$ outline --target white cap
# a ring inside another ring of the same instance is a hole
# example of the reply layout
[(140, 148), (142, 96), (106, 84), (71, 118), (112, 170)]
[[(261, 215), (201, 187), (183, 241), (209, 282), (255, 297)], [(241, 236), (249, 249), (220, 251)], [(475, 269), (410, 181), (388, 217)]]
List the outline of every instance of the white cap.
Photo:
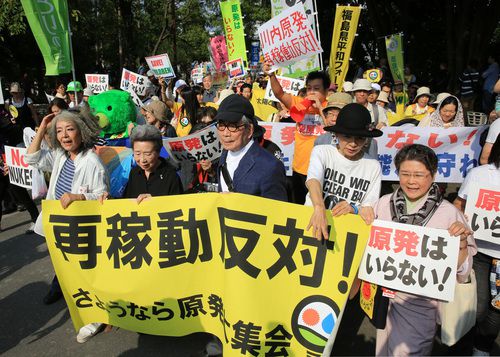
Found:
[(360, 90), (369, 91), (372, 89), (371, 82), (365, 79), (357, 79), (354, 83), (352, 91), (355, 91), (353, 92)]

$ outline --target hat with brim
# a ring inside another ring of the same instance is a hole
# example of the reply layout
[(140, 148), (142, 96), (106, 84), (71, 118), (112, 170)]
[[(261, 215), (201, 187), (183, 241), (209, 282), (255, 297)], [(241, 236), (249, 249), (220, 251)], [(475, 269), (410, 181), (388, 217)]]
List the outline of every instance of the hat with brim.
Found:
[(227, 98), (229, 96), (236, 93), (231, 89), (225, 89), (221, 91), (219, 95), (219, 98), (215, 104), (219, 105), (220, 106), (223, 100)]
[(235, 94), (231, 94), (221, 102), (215, 119), (218, 122), (238, 123), (242, 118), (244, 116), (253, 121), (254, 121), (254, 109), (251, 103), (247, 99), (242, 96)]
[(360, 91), (368, 91), (368, 92), (372, 90), (371, 82), (365, 79), (357, 79), (354, 83), (352, 90), (353, 92)]
[(445, 92), (438, 94), (436, 99), (432, 104), (438, 105), (441, 101), (450, 96), (452, 94)]
[(180, 88), (184, 86), (187, 86), (187, 83), (182, 79), (180, 79), (176, 81), (174, 87), (174, 92), (178, 90)]
[(163, 122), (167, 121), (167, 107), (165, 103), (159, 100), (151, 100), (144, 108), (145, 110), (149, 112), (158, 120)]
[(342, 86), (344, 92), (352, 92), (353, 87), (353, 83), (349, 81), (345, 81)]
[(376, 100), (376, 101), (380, 101), (385, 103), (387, 104), (389, 103), (388, 98), (388, 94), (386, 92), (382, 91), (383, 92), (380, 92)]
[(341, 109), (346, 105), (352, 103), (352, 96), (346, 93), (334, 93), (327, 98), (328, 101), (326, 106), (324, 107), (323, 112), (324, 113), (328, 110), (333, 108), (337, 109)]
[(12, 82), (10, 86), (10, 93), (20, 93), (24, 92), (24, 91), (18, 82)]
[(430, 98), (431, 98), (431, 95), (429, 87), (424, 87), (426, 86), (418, 88), (415, 99), (414, 98), (414, 103), (416, 103), (419, 97), (424, 95)]
[(379, 137), (383, 135), (382, 131), (378, 130), (371, 121), (371, 117), (369, 111), (362, 105), (355, 103), (351, 103), (342, 108), (339, 114), (335, 125), (324, 127), (325, 132), (326, 131), (352, 136), (361, 137)]

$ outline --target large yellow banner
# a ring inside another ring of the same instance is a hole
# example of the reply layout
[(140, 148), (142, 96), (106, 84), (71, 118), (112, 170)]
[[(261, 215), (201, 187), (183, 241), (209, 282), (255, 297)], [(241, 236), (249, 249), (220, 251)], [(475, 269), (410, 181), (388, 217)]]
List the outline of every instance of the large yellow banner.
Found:
[(352, 47), (357, 30), (361, 7), (357, 6), (337, 6), (335, 16), (330, 58), (329, 69), (330, 76), (332, 83), (336, 83), (340, 89), (341, 88), (349, 67), (349, 60)]
[(100, 322), (147, 334), (178, 336), (205, 331), (217, 335), (223, 344), (224, 356), (256, 355), (289, 355), (302, 356), (320, 353), (336, 326), (361, 259), (370, 231), (359, 216), (349, 215), (333, 219), (329, 215), (330, 241), (322, 242), (310, 237), (311, 233), (305, 230), (312, 212), (312, 208), (247, 195), (207, 193), (153, 198), (138, 205), (135, 200), (109, 200), (101, 204), (95, 201), (75, 202), (64, 211), (59, 201), (44, 201), (42, 205), (44, 229), (50, 254), (76, 329), (91, 322)]

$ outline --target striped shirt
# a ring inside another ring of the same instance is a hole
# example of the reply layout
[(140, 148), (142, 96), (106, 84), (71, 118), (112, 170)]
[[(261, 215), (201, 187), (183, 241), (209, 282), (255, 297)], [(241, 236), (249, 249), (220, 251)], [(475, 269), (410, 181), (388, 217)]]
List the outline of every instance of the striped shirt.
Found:
[(479, 86), (479, 73), (475, 70), (470, 70), (466, 69), (462, 74), (459, 79), (461, 84), (460, 92), (462, 97), (469, 96), (476, 94)]
[(56, 183), (55, 192), (55, 197), (58, 201), (64, 193), (71, 193), (73, 180), (74, 176), (75, 170), (74, 162), (68, 157), (62, 168)]

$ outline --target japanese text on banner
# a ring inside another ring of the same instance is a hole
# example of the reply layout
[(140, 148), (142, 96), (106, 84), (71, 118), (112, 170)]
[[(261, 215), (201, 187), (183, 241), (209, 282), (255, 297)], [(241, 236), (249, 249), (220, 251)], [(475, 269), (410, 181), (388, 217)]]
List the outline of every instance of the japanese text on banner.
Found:
[(297, 4), (273, 18), (261, 26), (258, 31), (261, 46), (263, 52), (264, 60), (270, 62), (273, 70), (306, 58), (323, 51), (309, 22), (305, 13), (302, 3)]
[(371, 231), (369, 241), (364, 253), (358, 276), (361, 279), (387, 288), (447, 301), (452, 301), (454, 296), (460, 238), (451, 237), (446, 230), (397, 223), (379, 220), (375, 220), (371, 227)]
[[(76, 202), (64, 211), (58, 201), (43, 201), (43, 218), (48, 248), (76, 329), (88, 323), (97, 321), (148, 334), (179, 336), (204, 331), (217, 335), (222, 342), (225, 356), (272, 354), (277, 345), (290, 355), (305, 355), (309, 352), (320, 353), (339, 320), (370, 232), (359, 216), (348, 215), (337, 218), (328, 217), (331, 235), (328, 241), (322, 242), (310, 236), (306, 229), (312, 208), (247, 195), (206, 193), (191, 195), (156, 197), (137, 205), (135, 201), (109, 200), (102, 204), (95, 201)], [(319, 320), (308, 324), (308, 310), (320, 316)]]
[(223, 24), (226, 37), (226, 43), (228, 56), (228, 60), (232, 60), (241, 58), (246, 62), (247, 60), (245, 38), (244, 33), (244, 29), (239, 0), (227, 0), (219, 3), (223, 20)]
[(104, 92), (108, 90), (109, 80), (109, 75), (105, 74), (85, 74), (87, 88), (90, 88), (94, 94), (98, 94)]
[(5, 146), (6, 163), (9, 169), (9, 180), (11, 184), (22, 187), (30, 189), (32, 188), (32, 184), (33, 168), (27, 164), (24, 160), (27, 150), (26, 148), (22, 148), (16, 147)]
[(146, 90), (150, 83), (149, 79), (145, 76), (140, 75), (123, 68), (122, 72), (122, 76), (120, 84), (120, 89), (127, 91), (133, 90), (137, 95), (142, 96), (146, 95)]
[(357, 30), (361, 7), (351, 6), (337, 6), (336, 11), (331, 48), (329, 72), (332, 83), (336, 83), (341, 88), (346, 76), (349, 66), (349, 61), (352, 47)]
[(260, 126), (264, 127), (266, 131), (263, 138), (270, 140), (274, 143), (279, 146), (282, 151), (282, 156), (280, 159), (283, 163), (285, 167), (287, 176), (291, 176), (293, 171), (292, 170), (292, 165), (294, 153), (295, 137), (295, 123), (290, 123), (269, 122), (265, 123), (259, 123)]
[(493, 243), (500, 246), (500, 186), (482, 185), (476, 183), (472, 185), (470, 192), (467, 196), (467, 201), (465, 211), (465, 215), (469, 218), (471, 227), (474, 232), (475, 239), (477, 239)]
[(435, 151), (438, 157), (438, 171), (435, 180), (437, 182), (453, 182), (458, 183), (462, 182), (468, 171), (478, 165), (478, 160), (481, 151), (481, 147), (479, 142), (481, 134), (485, 129), (484, 127), (475, 128), (473, 127), (451, 128), (424, 128), (414, 127), (410, 128), (392, 127), (384, 127), (382, 130), (384, 135), (376, 139), (378, 146), (378, 159), (381, 165), (382, 171), (382, 180), (397, 181), (398, 177), (394, 163), (394, 159), (398, 150), (406, 145), (413, 144), (421, 144), (429, 147)]
[(209, 160), (211, 161), (219, 158), (222, 152), (222, 146), (219, 139), (215, 125), (211, 125), (193, 134), (179, 138), (171, 138), (163, 140), (163, 145), (171, 157), (178, 162), (189, 161), (196, 163), (202, 160)]
[[(278, 80), (282, 87), (284, 92), (297, 96), (300, 89), (305, 87), (305, 81), (286, 77), (276, 76), (277, 80)], [(265, 98), (273, 101), (280, 102), (275, 96), (273, 91), (271, 87), (270, 80), (268, 80), (266, 88), (266, 93)]]
[(210, 44), (212, 57), (214, 61), (214, 64), (217, 72), (221, 72), (223, 70), (223, 66), (228, 60), (228, 55), (225, 38), (224, 36), (217, 36), (210, 39)]
[(169, 59), (168, 54), (164, 54), (147, 57), (145, 57), (149, 67), (153, 73), (154, 73), (155, 77), (174, 78), (175, 76), (174, 70)]

